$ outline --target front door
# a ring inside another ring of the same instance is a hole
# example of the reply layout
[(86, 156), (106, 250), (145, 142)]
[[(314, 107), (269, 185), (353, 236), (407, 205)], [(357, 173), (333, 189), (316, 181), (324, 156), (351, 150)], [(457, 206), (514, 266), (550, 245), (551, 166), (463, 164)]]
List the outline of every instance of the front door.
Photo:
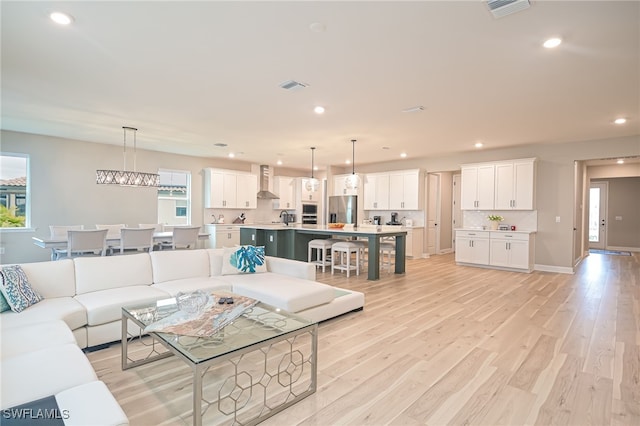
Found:
[(607, 193), (608, 187), (607, 182), (592, 182), (590, 186), (589, 199), (589, 248), (596, 249), (606, 249), (606, 237), (607, 225), (606, 221), (607, 213)]

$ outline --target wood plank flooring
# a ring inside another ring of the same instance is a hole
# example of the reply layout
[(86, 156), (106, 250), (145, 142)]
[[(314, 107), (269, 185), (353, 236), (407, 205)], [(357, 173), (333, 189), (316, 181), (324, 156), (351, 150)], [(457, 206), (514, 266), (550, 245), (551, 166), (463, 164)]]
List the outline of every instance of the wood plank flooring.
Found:
[[(405, 275), (383, 273), (380, 281), (366, 281), (366, 274), (357, 277), (318, 272), (318, 281), (366, 293), (365, 311), (349, 314), (320, 324), (319, 334), (318, 392), (261, 424), (270, 426), (310, 425), (640, 425), (640, 253), (629, 256), (592, 254), (583, 261), (575, 275), (535, 272), (528, 274), (456, 266), (452, 255), (435, 256), (428, 259), (408, 260)], [(170, 358), (122, 372), (120, 368), (120, 344), (87, 355), (102, 380), (108, 385), (134, 425), (187, 425), (191, 423), (191, 381), (189, 368), (178, 359)]]

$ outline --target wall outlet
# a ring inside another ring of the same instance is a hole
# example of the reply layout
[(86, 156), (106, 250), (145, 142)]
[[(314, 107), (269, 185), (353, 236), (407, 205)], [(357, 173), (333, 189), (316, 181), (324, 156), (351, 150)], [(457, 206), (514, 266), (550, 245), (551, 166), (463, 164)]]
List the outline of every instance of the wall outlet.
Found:
[(615, 216), (615, 220), (618, 221), (622, 221), (622, 216)]
[(560, 223), (560, 216), (556, 216), (555, 219), (556, 223)]

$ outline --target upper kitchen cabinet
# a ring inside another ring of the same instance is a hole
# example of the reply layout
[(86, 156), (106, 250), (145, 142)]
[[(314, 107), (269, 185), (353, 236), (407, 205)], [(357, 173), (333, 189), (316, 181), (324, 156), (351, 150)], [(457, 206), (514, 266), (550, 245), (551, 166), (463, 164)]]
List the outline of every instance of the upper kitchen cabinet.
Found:
[(461, 210), (494, 210), (495, 186), (495, 164), (483, 163), (482, 164), (462, 165), (461, 170)]
[(333, 195), (339, 196), (340, 195), (358, 195), (358, 189), (346, 189), (346, 179), (352, 174), (347, 174), (345, 175), (338, 175), (334, 176)]
[(389, 210), (390, 182), (390, 178), (389, 174), (381, 173), (379, 174), (367, 174), (364, 178), (364, 183), (363, 187), (364, 193), (364, 210)]
[(394, 210), (418, 210), (420, 197), (420, 171), (417, 169), (413, 170), (407, 170), (389, 173), (389, 209)]
[(232, 208), (253, 209), (257, 208), (257, 176), (247, 173), (231, 170), (204, 168), (205, 182), (205, 208)]
[(279, 199), (275, 199), (273, 203), (273, 209), (294, 209), (296, 200), (295, 194), (296, 192), (295, 177), (277, 176), (274, 179), (274, 191), (279, 197)]
[(535, 159), (523, 159), (501, 163), (496, 163), (495, 168), (495, 210), (534, 210), (535, 186)]
[(301, 193), (300, 202), (307, 202), (309, 201), (314, 202), (320, 202), (322, 195), (322, 191), (319, 187), (317, 191), (310, 191), (307, 187), (307, 183), (311, 178), (299, 178), (300, 182), (300, 195)]

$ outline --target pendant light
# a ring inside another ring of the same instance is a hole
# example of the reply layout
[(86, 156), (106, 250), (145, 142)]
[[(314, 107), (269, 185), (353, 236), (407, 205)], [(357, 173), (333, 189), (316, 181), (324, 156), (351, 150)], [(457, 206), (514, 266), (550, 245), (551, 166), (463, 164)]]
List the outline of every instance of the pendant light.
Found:
[[(136, 171), (136, 166), (137, 143), (136, 138), (137, 128), (123, 126), (123, 157), (124, 159), (123, 170), (96, 170), (96, 184), (113, 184), (122, 186), (141, 187), (158, 187), (160, 183), (160, 179), (159, 174), (139, 172)], [(127, 171), (127, 157), (126, 146), (127, 132), (133, 132), (134, 155), (133, 160), (133, 171)]]
[(355, 172), (355, 144), (356, 140), (352, 138), (352, 174), (345, 179), (345, 185), (346, 189), (350, 190), (354, 190), (358, 189), (360, 182), (360, 178)]
[(317, 192), (319, 188), (320, 184), (319, 180), (314, 177), (314, 159), (315, 147), (311, 147), (312, 156), (311, 169), (311, 177), (305, 181), (305, 187), (308, 192)]

